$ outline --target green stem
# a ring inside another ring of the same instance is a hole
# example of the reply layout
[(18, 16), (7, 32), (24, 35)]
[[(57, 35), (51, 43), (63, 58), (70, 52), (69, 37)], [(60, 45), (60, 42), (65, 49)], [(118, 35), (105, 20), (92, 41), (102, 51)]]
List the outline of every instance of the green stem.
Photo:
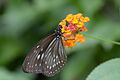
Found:
[(83, 34), (83, 35), (88, 37), (94, 39), (102, 41), (109, 42), (115, 44), (120, 45), (120, 42), (113, 41), (100, 38), (89, 35), (85, 34)]

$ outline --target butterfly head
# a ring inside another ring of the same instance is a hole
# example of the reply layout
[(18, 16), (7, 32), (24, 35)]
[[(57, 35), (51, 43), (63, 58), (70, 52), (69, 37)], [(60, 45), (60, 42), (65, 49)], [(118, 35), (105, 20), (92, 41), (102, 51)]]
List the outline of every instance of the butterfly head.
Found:
[(62, 28), (62, 26), (60, 24), (55, 31), (55, 33), (57, 36), (59, 38), (63, 36), (62, 34), (63, 34), (61, 30)]

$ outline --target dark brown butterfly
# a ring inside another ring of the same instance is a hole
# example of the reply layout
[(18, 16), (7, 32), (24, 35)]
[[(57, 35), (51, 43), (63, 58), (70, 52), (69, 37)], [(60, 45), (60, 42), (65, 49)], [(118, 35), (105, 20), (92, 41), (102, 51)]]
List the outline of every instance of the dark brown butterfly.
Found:
[(23, 71), (29, 73), (41, 73), (48, 77), (53, 76), (57, 73), (63, 68), (65, 63), (66, 63), (67, 59), (67, 58), (63, 44), (62, 38), (62, 34), (61, 30), (62, 26), (58, 26), (58, 28), (54, 31), (56, 32), (52, 34), (39, 41), (39, 42), (29, 53), (25, 59), (22, 66), (23, 67)]

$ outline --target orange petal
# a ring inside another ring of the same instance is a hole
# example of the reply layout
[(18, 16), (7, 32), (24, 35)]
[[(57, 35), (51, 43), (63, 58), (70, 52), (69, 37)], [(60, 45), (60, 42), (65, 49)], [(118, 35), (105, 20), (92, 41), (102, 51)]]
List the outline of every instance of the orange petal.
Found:
[(84, 22), (86, 22), (90, 21), (90, 18), (89, 17), (85, 17), (84, 20)]
[(86, 40), (83, 36), (82, 34), (77, 34), (75, 38), (75, 41), (78, 42), (82, 43), (83, 42)]
[(77, 19), (81, 19), (79, 18), (83, 15), (80, 13), (79, 13), (77, 14), (76, 15)]

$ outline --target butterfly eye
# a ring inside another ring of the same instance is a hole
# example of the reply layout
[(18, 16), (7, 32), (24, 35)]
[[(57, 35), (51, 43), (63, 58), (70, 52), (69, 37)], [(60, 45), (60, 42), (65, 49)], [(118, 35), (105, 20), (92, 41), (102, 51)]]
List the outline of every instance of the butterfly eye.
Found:
[(61, 29), (62, 27), (63, 26), (59, 25), (58, 28)]

